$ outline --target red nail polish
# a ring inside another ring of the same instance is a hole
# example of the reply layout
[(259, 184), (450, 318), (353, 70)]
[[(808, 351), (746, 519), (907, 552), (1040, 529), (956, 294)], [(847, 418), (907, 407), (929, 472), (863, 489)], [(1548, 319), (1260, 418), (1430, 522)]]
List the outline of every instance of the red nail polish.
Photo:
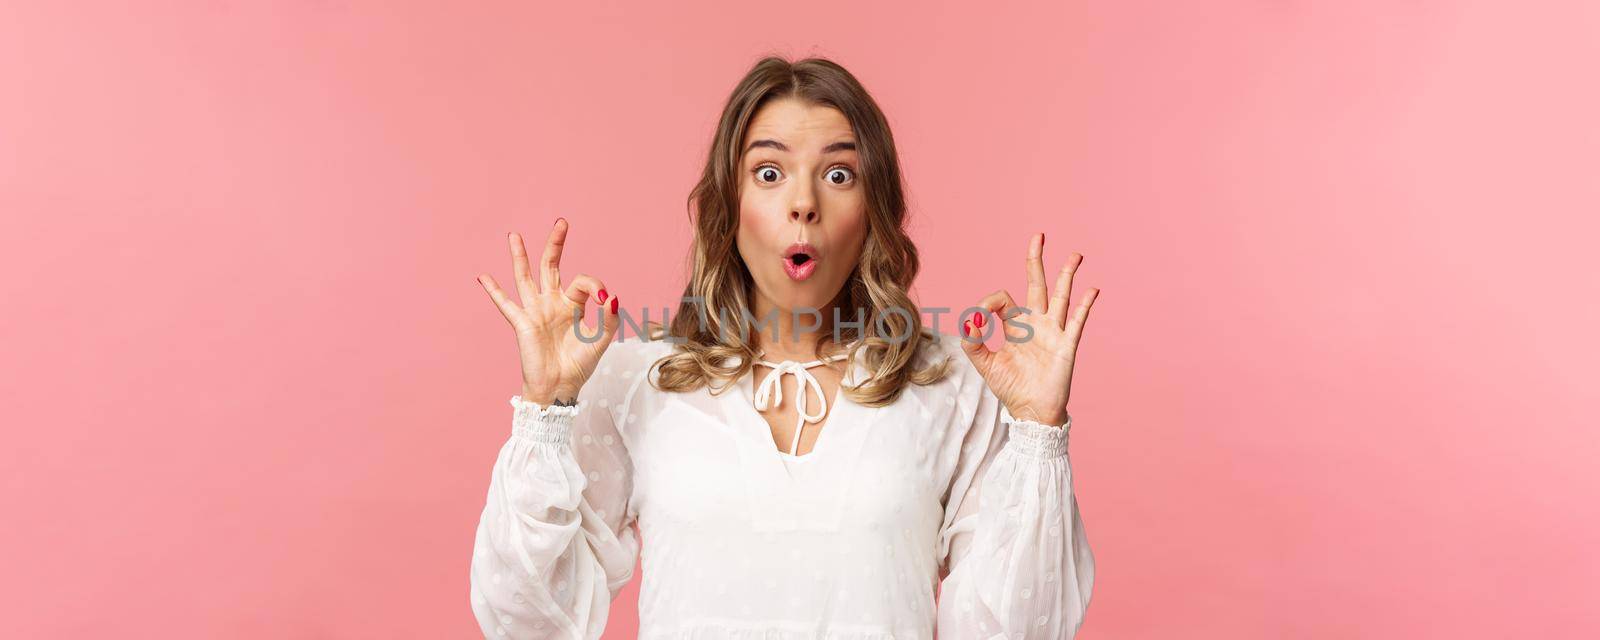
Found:
[(601, 303), (605, 303), (608, 298), (608, 294), (606, 290), (602, 288), (598, 293), (598, 299)]
[(610, 300), (610, 312), (613, 314), (617, 313), (618, 309), (618, 298), (613, 296)]
[(985, 323), (984, 317), (981, 312), (975, 312), (973, 318), (973, 322), (975, 326), (981, 328)]

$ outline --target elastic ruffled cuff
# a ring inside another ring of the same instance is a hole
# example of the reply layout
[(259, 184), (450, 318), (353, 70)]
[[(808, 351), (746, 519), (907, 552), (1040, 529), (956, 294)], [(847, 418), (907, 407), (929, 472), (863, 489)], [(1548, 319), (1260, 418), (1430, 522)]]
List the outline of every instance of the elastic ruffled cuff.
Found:
[(512, 431), (514, 436), (537, 442), (553, 444), (562, 444), (569, 443), (573, 420), (583, 406), (583, 400), (572, 406), (552, 405), (546, 406), (539, 403), (523, 399), (519, 394), (511, 398), (509, 402), (514, 408), (513, 424)]
[(1065, 423), (1059, 426), (1046, 425), (1036, 421), (1016, 419), (1002, 406), (1001, 417), (1003, 423), (1009, 425), (1009, 434), (1006, 448), (1029, 458), (1046, 459), (1066, 455), (1068, 446), (1068, 434), (1071, 424), (1070, 413)]

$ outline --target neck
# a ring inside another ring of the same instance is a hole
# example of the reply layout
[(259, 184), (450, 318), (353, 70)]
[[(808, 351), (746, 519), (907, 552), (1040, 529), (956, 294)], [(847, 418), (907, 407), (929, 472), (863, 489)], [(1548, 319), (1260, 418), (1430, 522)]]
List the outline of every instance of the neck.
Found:
[(760, 331), (751, 331), (750, 342), (762, 358), (771, 361), (792, 360), (804, 362), (817, 358), (817, 354), (833, 343), (833, 315), (838, 303), (837, 298), (817, 311), (821, 316), (819, 324), (816, 318), (804, 310), (798, 313), (791, 309), (780, 306), (757, 293), (752, 302), (752, 313), (757, 320), (768, 322)]

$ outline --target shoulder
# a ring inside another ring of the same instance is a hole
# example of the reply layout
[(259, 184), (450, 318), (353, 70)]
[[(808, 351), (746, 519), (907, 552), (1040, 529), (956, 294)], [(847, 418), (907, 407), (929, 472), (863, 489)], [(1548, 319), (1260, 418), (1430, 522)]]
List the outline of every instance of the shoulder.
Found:
[(948, 359), (949, 371), (945, 378), (925, 387), (914, 387), (925, 412), (923, 417), (938, 454), (932, 457), (939, 477), (948, 485), (965, 469), (970, 475), (984, 456), (998, 447), (997, 439), (1005, 433), (996, 426), (996, 412), (998, 405), (986, 382), (964, 350), (962, 337), (955, 335), (940, 335), (927, 343), (918, 355), (918, 365), (925, 366)]
[(938, 358), (948, 358), (950, 362), (950, 374), (931, 390), (946, 397), (941, 401), (952, 410), (960, 423), (968, 425), (984, 422), (992, 418), (1000, 403), (964, 349), (964, 340), (958, 335), (942, 335), (937, 338), (935, 347), (929, 354), (936, 363)]
[(602, 407), (615, 411), (626, 405), (639, 388), (650, 386), (643, 383), (658, 358), (670, 351), (670, 345), (662, 341), (648, 341), (630, 337), (626, 339), (614, 339), (604, 350), (580, 393)]
[(919, 356), (934, 362), (945, 357), (957, 357), (965, 359), (960, 346), (960, 338), (952, 334), (939, 334), (925, 344)]
[(941, 334), (924, 346), (918, 356), (919, 366), (928, 366), (947, 359), (950, 363), (950, 373), (943, 382), (949, 384), (952, 389), (969, 390), (975, 380), (981, 381), (981, 376), (963, 349), (961, 337), (953, 334)]
[(637, 337), (628, 337), (621, 339), (616, 339), (607, 346), (597, 365), (595, 375), (625, 381), (629, 386), (635, 380), (644, 376), (660, 358), (670, 354), (673, 348), (672, 344), (664, 340), (648, 340)]
[(962, 348), (962, 340), (959, 336), (942, 334), (933, 336), (930, 332), (931, 339), (924, 342), (911, 363), (917, 369), (938, 365), (942, 362), (948, 362), (947, 375), (927, 385), (913, 384), (905, 390), (932, 413), (949, 415), (959, 420), (963, 417), (970, 417), (981, 399), (981, 395), (987, 387), (984, 381)]

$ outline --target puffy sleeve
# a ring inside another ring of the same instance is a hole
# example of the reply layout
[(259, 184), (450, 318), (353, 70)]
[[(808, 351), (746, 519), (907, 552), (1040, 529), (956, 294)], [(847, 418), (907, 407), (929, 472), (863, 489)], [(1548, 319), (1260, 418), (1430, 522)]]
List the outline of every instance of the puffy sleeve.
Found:
[(607, 620), (611, 600), (631, 579), (640, 548), (632, 504), (632, 464), (618, 421), (628, 415), (624, 406), (637, 372), (630, 344), (612, 343), (603, 354), (595, 372), (580, 390), (576, 407), (543, 406), (514, 395), (511, 431), (492, 467), (486, 503), (479, 519), (470, 571), (471, 607), (486, 638), (599, 638)]
[(940, 640), (1003, 638), (1074, 638), (1084, 619), (1093, 587), (1094, 561), (1076, 501), (1067, 448), (1071, 417), (1061, 427), (1014, 419), (985, 384), (981, 386), (972, 422), (964, 436), (940, 534), (941, 582), (936, 624)]

